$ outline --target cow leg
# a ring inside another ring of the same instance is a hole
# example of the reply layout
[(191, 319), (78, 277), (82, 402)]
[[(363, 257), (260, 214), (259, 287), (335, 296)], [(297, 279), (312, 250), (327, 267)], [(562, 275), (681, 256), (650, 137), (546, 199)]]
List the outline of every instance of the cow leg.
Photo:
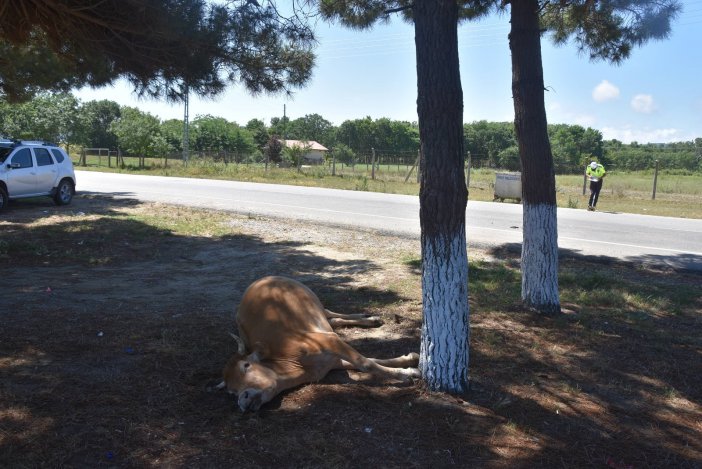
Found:
[(413, 352), (402, 356), (394, 358), (388, 359), (383, 359), (369, 358), (378, 364), (384, 366), (394, 368), (416, 368), (419, 363), (419, 355)]
[(329, 322), (332, 327), (378, 327), (382, 325), (382, 321), (377, 317), (360, 314), (342, 314), (333, 312), (325, 308), (325, 314)]
[[(417, 368), (419, 361), (419, 355), (413, 352), (399, 357), (388, 359), (379, 359), (367, 357), (370, 360), (381, 366), (392, 368)], [(341, 368), (348, 370), (357, 369), (354, 365), (344, 360), (341, 360)]]
[[(354, 369), (365, 372), (369, 372), (381, 377), (389, 377), (404, 381), (408, 381), (414, 378), (420, 378), (421, 375), (418, 369), (414, 367), (400, 368), (393, 368), (379, 363), (362, 355), (352, 347), (339, 338), (335, 333), (316, 333), (312, 334), (322, 343), (326, 352), (332, 353), (340, 359), (340, 365), (344, 368), (344, 362), (351, 366), (345, 369)], [(414, 361), (414, 356), (410, 358)]]

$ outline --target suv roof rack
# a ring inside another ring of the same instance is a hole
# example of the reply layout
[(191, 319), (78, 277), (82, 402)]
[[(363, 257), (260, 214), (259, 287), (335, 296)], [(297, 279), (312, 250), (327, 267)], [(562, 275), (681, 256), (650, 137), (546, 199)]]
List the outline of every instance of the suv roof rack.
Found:
[(53, 143), (41, 140), (16, 140), (17, 144), (26, 145), (34, 145), (53, 146), (58, 146)]
[(7, 145), (14, 147), (22, 145), (51, 146), (58, 146), (57, 144), (50, 142), (42, 140), (24, 140), (16, 139), (12, 138), (0, 137), (0, 144)]

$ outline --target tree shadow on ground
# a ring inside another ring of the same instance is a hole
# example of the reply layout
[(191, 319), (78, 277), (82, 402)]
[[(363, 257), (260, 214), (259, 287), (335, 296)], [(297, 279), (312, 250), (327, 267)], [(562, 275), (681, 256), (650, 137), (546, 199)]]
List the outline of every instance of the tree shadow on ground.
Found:
[(514, 431), (529, 435), (544, 448), (523, 461), (526, 467), (549, 467), (581, 461), (613, 467), (698, 467), (702, 461), (699, 424), (702, 419), (702, 372), (699, 312), (702, 308), (699, 292), (699, 275), (644, 269), (639, 265), (573, 256), (562, 258), (560, 268), (561, 300), (575, 310), (556, 318), (545, 317), (519, 307), (520, 279), (518, 252), (508, 248), (492, 252), (509, 267), (485, 267), (492, 272), (501, 271), (501, 289), (512, 294), (508, 300), (517, 302), (511, 309), (505, 302), (504, 294), (498, 299), (487, 297), (493, 294), (489, 277), (479, 269), (472, 269), (472, 303), (476, 304), (472, 317), (472, 357), (475, 391), (471, 398), (511, 422)]
[[(360, 328), (342, 332), (345, 339), (365, 355), (386, 358), (417, 350), (421, 315), (397, 306), (407, 300), (385, 288), (368, 287), (387, 267), (360, 257), (336, 258), (304, 242), (237, 233), (183, 237), (167, 225), (152, 226), (124, 214), (124, 208), (140, 208), (138, 201), (95, 201), (95, 206), (77, 204), (69, 210), (85, 212), (81, 224), (71, 217), (56, 222), (50, 239), (76, 242), (73, 262), (55, 250), (37, 252), (24, 258), (8, 257), (3, 261), (4, 291), (0, 301), (0, 464), (4, 467), (68, 466), (283, 467), (700, 467), (699, 429), (701, 396), (699, 300), (653, 284), (679, 280), (617, 264), (607, 266), (570, 259), (561, 263), (561, 277), (571, 294), (589, 298), (607, 285), (609, 293), (580, 304), (576, 314), (548, 319), (518, 308), (519, 280), (518, 257), (471, 265), (471, 392), (462, 398), (429, 392), (420, 385), (382, 382), (357, 374), (332, 373), (325, 380), (292, 390), (257, 413), (240, 414), (231, 395), (206, 391), (237, 346), (226, 334), (232, 329), (234, 308), (250, 281), (267, 274), (280, 274), (305, 279), (330, 310), (380, 313), (386, 321), (382, 337)], [(43, 235), (39, 228), (22, 233), (22, 223), (4, 220), (0, 240), (8, 240), (6, 226), (15, 231), (11, 240), (31, 241)], [(76, 231), (101, 235), (95, 245), (78, 244)], [(11, 214), (39, 221), (46, 215), (20, 212)], [(637, 303), (637, 297), (656, 296), (659, 302)], [(416, 279), (415, 264), (409, 262), (407, 275)]]
[[(273, 274), (300, 278), (324, 300), (325, 306), (335, 311), (379, 313), (402, 300), (390, 290), (358, 285), (358, 276), (374, 274), (379, 268), (374, 262), (358, 258), (339, 259), (318, 254), (302, 241), (268, 241), (259, 237), (234, 233), (211, 236), (183, 236), (167, 226), (147, 224), (123, 210), (142, 206), (137, 200), (85, 198), (69, 207), (52, 208), (31, 204), (15, 207), (3, 223), (0, 241), (6, 248), (2, 257), (4, 285), (0, 315), (3, 324), (0, 335), (0, 465), (7, 467), (47, 465), (87, 466), (137, 466), (161, 463), (178, 465), (191, 455), (199, 453), (210, 422), (232, 414), (235, 402), (225, 393), (213, 394), (206, 392), (208, 382), (220, 376), (223, 365), (237, 346), (226, 334), (234, 329), (234, 309), (245, 289), (254, 279)], [(410, 338), (362, 340), (363, 330), (349, 332), (349, 342), (363, 352), (385, 358), (414, 351), (417, 342)], [(232, 443), (242, 436), (231, 432), (218, 436)], [(267, 434), (275, 434), (274, 428), (262, 427)]]
[[(663, 255), (650, 254), (638, 256), (631, 256), (621, 259), (609, 256), (585, 255), (574, 249), (559, 248), (559, 259), (564, 260), (574, 259), (609, 266), (613, 265), (636, 266), (662, 271), (669, 271), (685, 273), (696, 273), (702, 276), (702, 256), (694, 253), (682, 253)], [(502, 259), (518, 259), (521, 255), (522, 243), (506, 243), (488, 250), (494, 257)]]

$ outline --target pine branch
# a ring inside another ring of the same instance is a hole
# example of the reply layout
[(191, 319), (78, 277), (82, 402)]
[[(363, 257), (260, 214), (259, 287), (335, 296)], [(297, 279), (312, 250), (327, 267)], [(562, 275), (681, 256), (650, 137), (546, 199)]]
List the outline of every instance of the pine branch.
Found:
[(383, 12), (384, 15), (388, 15), (390, 14), (408, 10), (414, 8), (414, 3), (411, 3), (411, 4), (394, 8), (388, 9)]

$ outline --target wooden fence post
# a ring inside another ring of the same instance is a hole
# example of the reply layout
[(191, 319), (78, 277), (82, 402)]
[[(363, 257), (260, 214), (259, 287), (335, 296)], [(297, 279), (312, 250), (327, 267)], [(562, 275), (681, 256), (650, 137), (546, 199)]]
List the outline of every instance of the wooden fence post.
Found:
[(470, 176), (472, 163), (471, 156), (471, 152), (469, 151), (467, 152), (466, 171), (466, 186), (468, 194), (469, 194), (470, 190)]
[(652, 200), (655, 200), (656, 197), (657, 181), (659, 166), (659, 161), (655, 159), (655, 165), (654, 176), (653, 185)]
[[(404, 181), (406, 184), (415, 168), (416, 167), (418, 168), (420, 161), (420, 157), (421, 153), (419, 149), (418, 151), (417, 158), (412, 166), (409, 171)], [(417, 169), (417, 180), (419, 183), (419, 169)]]

